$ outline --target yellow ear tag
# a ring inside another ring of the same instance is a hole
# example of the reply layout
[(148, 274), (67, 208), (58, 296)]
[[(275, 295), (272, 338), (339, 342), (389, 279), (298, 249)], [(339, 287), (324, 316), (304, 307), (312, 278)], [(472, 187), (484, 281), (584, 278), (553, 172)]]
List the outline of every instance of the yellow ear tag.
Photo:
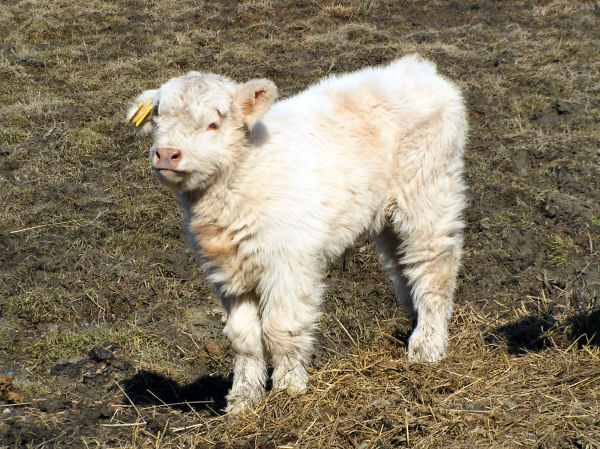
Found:
[(141, 123), (145, 120), (147, 116), (151, 111), (153, 107), (152, 101), (146, 103), (140, 102), (137, 110), (130, 119), (129, 123), (135, 122), (135, 127), (139, 127)]

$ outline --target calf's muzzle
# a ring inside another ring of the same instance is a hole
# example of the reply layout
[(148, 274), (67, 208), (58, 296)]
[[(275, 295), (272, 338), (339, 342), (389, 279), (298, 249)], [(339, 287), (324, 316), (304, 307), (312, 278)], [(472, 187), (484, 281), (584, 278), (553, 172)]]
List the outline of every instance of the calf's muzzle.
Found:
[(182, 158), (182, 153), (180, 150), (172, 148), (157, 148), (154, 158), (154, 168), (161, 170), (161, 169), (172, 170), (176, 170), (178, 165)]

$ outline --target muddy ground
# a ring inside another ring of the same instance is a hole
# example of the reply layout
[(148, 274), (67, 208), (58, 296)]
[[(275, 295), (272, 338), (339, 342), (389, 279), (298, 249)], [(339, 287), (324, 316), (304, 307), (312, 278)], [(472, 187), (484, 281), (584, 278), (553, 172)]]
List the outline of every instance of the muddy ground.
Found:
[[(0, 429), (0, 448), (159, 447), (224, 447), (297, 448), (487, 447), (600, 448), (600, 191), (600, 7), (593, 1), (489, 2), (255, 0), (237, 2), (155, 1), (7, 1), (0, 5)], [(324, 76), (385, 62), (414, 51), (437, 62), (440, 72), (458, 82), (467, 98), (471, 131), (465, 160), (470, 203), (466, 212), (465, 255), (457, 292), (448, 359), (432, 366), (406, 363), (408, 324), (396, 308), (391, 285), (381, 271), (370, 240), (362, 241), (338, 263), (332, 264), (308, 393), (299, 399), (272, 393), (252, 411), (237, 417), (225, 417), (221, 411), (230, 381), (231, 351), (222, 333), (224, 314), (184, 243), (180, 231), (181, 216), (173, 196), (150, 175), (147, 152), (151, 143), (122, 124), (129, 101), (140, 92), (190, 70), (218, 72), (240, 80), (266, 76), (278, 84), (282, 97), (291, 95)]]

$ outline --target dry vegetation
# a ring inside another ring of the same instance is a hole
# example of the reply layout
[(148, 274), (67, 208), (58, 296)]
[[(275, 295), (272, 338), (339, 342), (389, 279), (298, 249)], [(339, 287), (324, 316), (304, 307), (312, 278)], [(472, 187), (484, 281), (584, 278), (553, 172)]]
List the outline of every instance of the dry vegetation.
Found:
[[(600, 166), (600, 7), (593, 1), (506, 2), (353, 0), (346, 2), (301, 0), (188, 1), (8, 1), (0, 5), (0, 307), (0, 423), (0, 447), (223, 448), (391, 448), (395, 447), (600, 448)], [(441, 71), (459, 82), (467, 96), (472, 127), (466, 165), (472, 203), (467, 211), (466, 252), (451, 329), (451, 355), (435, 366), (405, 363), (406, 324), (396, 311), (390, 284), (379, 268), (370, 241), (360, 243), (341, 266), (332, 266), (308, 394), (298, 398), (272, 393), (252, 411), (234, 418), (219, 414), (229, 382), (230, 351), (221, 333), (222, 312), (180, 236), (180, 214), (173, 198), (150, 175), (147, 158), (148, 139), (138, 139), (122, 124), (125, 107), (135, 94), (191, 69), (222, 73), (243, 81), (252, 77), (271, 77), (287, 97), (323, 76), (376, 64), (416, 50), (437, 62)]]

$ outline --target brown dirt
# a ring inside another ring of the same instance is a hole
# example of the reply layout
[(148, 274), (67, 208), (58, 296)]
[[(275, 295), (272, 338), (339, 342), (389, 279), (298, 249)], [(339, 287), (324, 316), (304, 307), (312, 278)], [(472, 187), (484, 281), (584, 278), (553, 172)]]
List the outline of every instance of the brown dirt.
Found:
[[(42, 1), (8, 1), (0, 9), (0, 269), (0, 448), (134, 447), (309, 448), (475, 447), (600, 448), (600, 163), (600, 88), (599, 84), (600, 10), (596, 1), (499, 2), (369, 1), (244, 0), (240, 2)], [(147, 157), (150, 140), (137, 138), (122, 120), (130, 100), (143, 90), (192, 69), (221, 73), (242, 81), (254, 77), (270, 77), (287, 97), (326, 75), (380, 63), (417, 51), (438, 63), (439, 70), (462, 85), (468, 101), (471, 127), (466, 176), (470, 191), (464, 261), (459, 280), (448, 359), (433, 366), (406, 363), (407, 324), (396, 307), (391, 286), (380, 269), (370, 241), (362, 242), (328, 273), (329, 283), (307, 395), (297, 398), (272, 393), (252, 411), (234, 418), (221, 415), (230, 379), (231, 350), (222, 334), (223, 312), (180, 236), (180, 213), (173, 197), (150, 176)]]

